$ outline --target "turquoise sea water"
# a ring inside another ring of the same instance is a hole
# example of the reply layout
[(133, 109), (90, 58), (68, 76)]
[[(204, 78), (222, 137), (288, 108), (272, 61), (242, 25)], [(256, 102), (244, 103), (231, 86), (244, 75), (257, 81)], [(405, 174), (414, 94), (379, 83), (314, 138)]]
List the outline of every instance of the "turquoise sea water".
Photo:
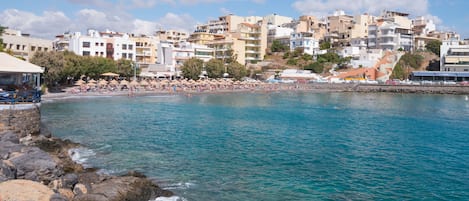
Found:
[(183, 96), (107, 97), (67, 100), (44, 103), (41, 108), (43, 120), (55, 135), (81, 143), (93, 151), (88, 157), (87, 164), (115, 173), (136, 169), (159, 181), (160, 185), (172, 190), (179, 196), (187, 200), (383, 200), (469, 200), (469, 102), (462, 96), (438, 95), (334, 93), (300, 93), (242, 94), (213, 94), (195, 95), (190, 98)]

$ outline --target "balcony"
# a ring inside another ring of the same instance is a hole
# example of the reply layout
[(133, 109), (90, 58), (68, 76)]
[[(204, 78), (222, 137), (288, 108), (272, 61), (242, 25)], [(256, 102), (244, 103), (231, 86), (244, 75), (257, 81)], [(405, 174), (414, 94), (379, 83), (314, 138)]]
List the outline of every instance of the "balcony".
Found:
[(245, 44), (246, 47), (260, 47), (260, 44)]
[(256, 37), (240, 37), (241, 40), (249, 40), (256, 41), (261, 39), (257, 37)]
[(245, 51), (248, 55), (249, 54), (259, 53), (259, 51), (251, 50), (247, 50)]
[(245, 60), (247, 61), (260, 60), (260, 58), (256, 57), (246, 57)]
[(396, 43), (392, 41), (385, 41), (378, 43), (382, 46), (396, 46)]

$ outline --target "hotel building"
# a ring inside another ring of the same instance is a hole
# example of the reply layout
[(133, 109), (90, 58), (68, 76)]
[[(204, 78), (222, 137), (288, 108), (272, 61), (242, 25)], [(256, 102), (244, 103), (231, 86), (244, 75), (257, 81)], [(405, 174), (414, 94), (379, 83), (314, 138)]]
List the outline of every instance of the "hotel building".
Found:
[(35, 52), (41, 52), (41, 51), (45, 52), (53, 50), (53, 41), (44, 39), (30, 37), (30, 35), (28, 34), (21, 33), (21, 31), (10, 29), (5, 29), (1, 37), (3, 40), (3, 45), (6, 51), (8, 50), (12, 52), (14, 56), (21, 57), (28, 61), (33, 56)]

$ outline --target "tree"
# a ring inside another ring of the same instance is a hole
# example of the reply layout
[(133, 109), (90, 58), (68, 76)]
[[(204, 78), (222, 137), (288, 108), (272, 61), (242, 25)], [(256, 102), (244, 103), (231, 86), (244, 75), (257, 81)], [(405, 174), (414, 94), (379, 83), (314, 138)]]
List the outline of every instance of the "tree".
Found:
[(195, 80), (198, 79), (200, 74), (201, 74), (203, 66), (203, 61), (200, 59), (196, 58), (192, 58), (184, 62), (182, 69), (181, 68), (184, 77), (187, 78)]
[[(116, 63), (116, 73), (123, 77), (127, 77), (128, 78), (133, 76), (134, 72), (134, 66), (132, 66), (132, 61), (124, 59), (119, 59)], [(138, 73), (137, 71), (136, 73)]]
[(274, 52), (283, 52), (287, 51), (288, 47), (286, 45), (282, 44), (281, 44), (279, 40), (274, 40), (272, 43), (271, 47), (271, 51)]
[(31, 59), (30, 62), (37, 65), (45, 68), (44, 75), (44, 77), (46, 85), (53, 86), (57, 83), (63, 79), (64, 62), (64, 58), (63, 53), (59, 52), (55, 52), (53, 51), (51, 52), (36, 52)]
[(1, 37), (4, 32), (5, 27), (4, 27), (0, 25), (0, 52), (3, 52), (3, 47), (4, 49), (3, 44), (3, 39)]
[(438, 40), (431, 40), (433, 41), (429, 41), (426, 45), (425, 48), (431, 52), (432, 52), (436, 55), (439, 56), (440, 54), (440, 47), (442, 44), (442, 42)]
[(320, 50), (325, 50), (330, 49), (331, 45), (332, 44), (328, 41), (322, 41), (324, 42), (320, 43)]
[(228, 74), (236, 80), (240, 80), (245, 77), (246, 77), (247, 73), (246, 67), (244, 65), (237, 63), (239, 62), (234, 62), (229, 64), (228, 63), (227, 70)]
[(208, 77), (213, 78), (221, 78), (225, 72), (225, 65), (222, 60), (214, 59), (210, 59), (205, 65), (205, 69), (207, 73)]
[(394, 68), (390, 77), (390, 79), (397, 79), (402, 80), (406, 79), (405, 77), (405, 73), (402, 67), (400, 61)]
[(315, 62), (310, 64), (306, 66), (305, 65), (305, 70), (310, 70), (314, 72), (315, 73), (323, 73), (324, 69), (324, 64), (319, 62)]

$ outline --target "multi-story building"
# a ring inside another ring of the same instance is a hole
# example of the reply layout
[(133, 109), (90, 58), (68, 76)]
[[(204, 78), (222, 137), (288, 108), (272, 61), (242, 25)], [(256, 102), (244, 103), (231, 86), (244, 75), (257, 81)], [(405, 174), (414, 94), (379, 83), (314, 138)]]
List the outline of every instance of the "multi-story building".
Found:
[(314, 37), (318, 40), (322, 40), (327, 33), (327, 22), (318, 19), (314, 16), (306, 15), (304, 15), (299, 17), (298, 24), (295, 31), (298, 33), (305, 32), (310, 32), (314, 33)]
[(314, 38), (314, 34), (310, 32), (297, 33), (295, 32), (291, 34), (290, 41), (290, 50), (293, 51), (299, 48), (303, 50), (304, 53), (311, 55), (318, 55), (320, 49), (318, 40)]
[(433, 32), (436, 30), (436, 26), (431, 19), (426, 18), (422, 16), (421, 16), (412, 20), (412, 30), (415, 36), (425, 36), (431, 32)]
[(404, 29), (412, 30), (412, 20), (408, 18), (409, 14), (407, 13), (398, 12), (394, 11), (384, 11), (381, 16), (381, 18), (382, 20), (396, 23), (399, 27), (399, 28)]
[(69, 50), (74, 52), (75, 54), (83, 56), (98, 56), (116, 60), (121, 59), (126, 59), (130, 60), (135, 61), (135, 42), (131, 40), (128, 34), (119, 33), (107, 30), (104, 32), (99, 32), (95, 30), (88, 30), (88, 35), (81, 35), (80, 31), (73, 34), (70, 40), (69, 46)]
[(280, 44), (282, 44), (288, 47), (290, 46), (290, 35), (295, 31), (291, 28), (283, 27), (279, 26), (275, 26), (271, 25), (273, 26), (269, 26), (268, 30), (267, 39), (267, 47), (270, 48), (274, 40), (276, 40), (280, 42)]
[(233, 37), (237, 38), (239, 40), (244, 41), (244, 50), (241, 51), (240, 54), (243, 54), (245, 61), (240, 64), (256, 63), (263, 60), (264, 56), (266, 52), (267, 44), (267, 25), (265, 21), (261, 21), (260, 23), (253, 24), (247, 23), (243, 23), (239, 24), (237, 30), (233, 33)]
[(233, 56), (235, 57), (237, 62), (242, 64), (246, 63), (244, 51), (245, 51), (245, 41), (234, 37), (230, 34), (225, 34), (227, 35), (216, 35), (216, 36), (213, 41), (212, 41), (208, 43), (208, 47), (212, 48), (214, 52), (214, 58), (224, 60), (228, 59)]
[(395, 51), (401, 49), (405, 51), (413, 51), (413, 35), (410, 29), (405, 29), (401, 26), (395, 22), (379, 20), (378, 22), (373, 24), (369, 26), (368, 31), (368, 48), (377, 49), (390, 50)]
[(202, 45), (205, 45), (210, 42), (214, 40), (215, 36), (215, 34), (209, 33), (205, 31), (201, 30), (196, 30), (191, 34), (187, 40), (189, 42)]
[(459, 34), (455, 32), (450, 31), (448, 32), (432, 31), (427, 34), (428, 37), (436, 38), (441, 41), (448, 40), (461, 40), (461, 38)]
[(354, 17), (349, 15), (345, 15), (344, 11), (337, 11), (331, 16), (328, 16), (328, 33), (327, 37), (331, 42), (333, 46), (349, 46), (352, 32), (352, 29), (354, 25)]
[(458, 39), (454, 38), (449, 40), (444, 40), (440, 48), (440, 71), (446, 71), (465, 72), (469, 72), (469, 45), (461, 45)]
[(368, 26), (373, 23), (374, 23), (376, 19), (375, 18), (374, 16), (366, 14), (361, 14), (363, 15), (358, 15), (354, 16), (353, 26), (351, 32), (351, 36), (349, 36), (353, 39), (362, 38), (367, 38), (368, 36)]
[(32, 37), (28, 34), (21, 33), (21, 31), (10, 29), (5, 29), (1, 37), (3, 40), (3, 45), (5, 49), (11, 51), (14, 56), (21, 57), (28, 61), (33, 56), (35, 52), (41, 52), (41, 51), (45, 52), (53, 50), (53, 41), (44, 39), (36, 38)]
[(148, 36), (142, 35), (140, 36), (131, 36), (130, 39), (131, 40), (135, 42), (135, 61), (139, 64), (154, 64), (156, 63), (157, 55), (157, 45), (159, 42), (156, 37), (152, 36)]
[(56, 51), (65, 51), (69, 50), (69, 46), (70, 40), (72, 36), (73, 35), (69, 33), (71, 32), (66, 32), (66, 33), (55, 36), (55, 40), (53, 42), (53, 49)]
[[(289, 23), (293, 21), (293, 18), (279, 15), (275, 14), (271, 14), (271, 15), (264, 16), (262, 20), (268, 25), (276, 26), (280, 26), (284, 24)], [(256, 23), (258, 22), (253, 22)]]
[(166, 41), (171, 43), (175, 45), (176, 46), (181, 42), (186, 42), (189, 37), (189, 35), (185, 32), (178, 31), (174, 30), (160, 30), (155, 33), (156, 38), (160, 41)]
[(197, 30), (201, 32), (205, 32), (213, 34), (219, 34), (228, 33), (236, 29), (237, 29), (238, 24), (245, 22), (245, 17), (238, 16), (230, 14), (231, 15), (222, 16), (220, 17), (216, 20), (212, 20), (207, 23), (208, 24), (198, 25), (196, 29)]

